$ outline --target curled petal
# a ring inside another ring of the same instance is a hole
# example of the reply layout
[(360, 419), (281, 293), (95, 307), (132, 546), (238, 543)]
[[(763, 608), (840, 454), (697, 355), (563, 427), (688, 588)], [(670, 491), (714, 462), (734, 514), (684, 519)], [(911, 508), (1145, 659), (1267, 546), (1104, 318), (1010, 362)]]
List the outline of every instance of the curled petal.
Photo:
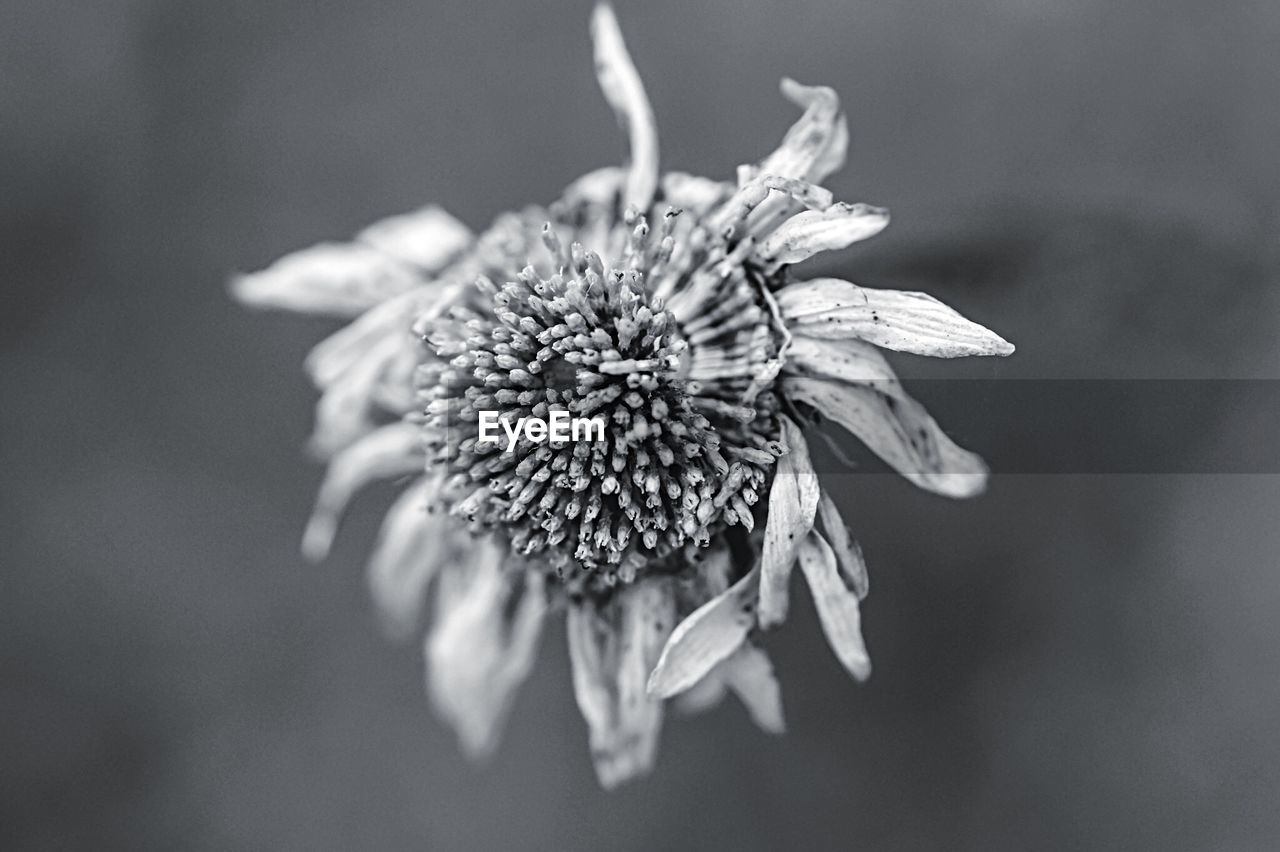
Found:
[(629, 138), (630, 162), (623, 202), (644, 211), (651, 204), (658, 179), (658, 138), (653, 112), (642, 83), (625, 45), (617, 20), (609, 3), (600, 3), (595, 8), (591, 23), (596, 73), (603, 93)]
[(782, 437), (789, 450), (779, 459), (769, 498), (769, 506), (761, 558), (761, 575), (759, 601), (759, 624), (766, 629), (785, 621), (788, 606), (788, 581), (800, 545), (813, 526), (820, 494), (820, 486), (810, 461), (806, 443), (800, 428), (786, 416), (781, 416)]
[(868, 288), (838, 279), (826, 278), (789, 285), (776, 294), (785, 319), (795, 332), (814, 337), (833, 339), (858, 338), (884, 348), (935, 357), (957, 357), (979, 355), (1010, 355), (1015, 347), (987, 328), (966, 319), (948, 306), (924, 293)]
[(791, 217), (766, 237), (757, 250), (758, 256), (764, 261), (779, 264), (791, 264), (798, 263), (820, 252), (845, 248), (855, 242), (874, 236), (886, 227), (889, 221), (888, 210), (868, 205), (837, 203), (824, 210), (809, 210)]
[(788, 99), (805, 109), (804, 113), (788, 131), (779, 147), (760, 164), (760, 172), (807, 180), (820, 181), (833, 170), (830, 166), (844, 159), (831, 150), (834, 142), (839, 142), (842, 132), (847, 146), (847, 130), (839, 113), (839, 100), (833, 89), (823, 86), (806, 86), (785, 77), (781, 83), (781, 90)]
[(855, 435), (890, 466), (916, 485), (939, 494), (956, 498), (973, 496), (984, 490), (988, 470), (981, 458), (955, 444), (918, 402), (909, 398), (887, 396), (875, 388), (807, 378), (785, 378), (782, 391), (790, 398), (810, 405)]
[(870, 676), (871, 664), (861, 632), (859, 602), (857, 594), (845, 584), (837, 567), (836, 557), (827, 542), (815, 532), (806, 538), (800, 549), (799, 558), (801, 569), (809, 586), (822, 627), (829, 644), (844, 667), (860, 682)]
[(849, 133), (845, 115), (842, 113), (837, 116), (831, 138), (826, 148), (819, 156), (810, 169), (809, 174), (809, 179), (816, 182), (821, 182), (827, 177), (843, 168), (846, 161), (849, 142)]
[(676, 612), (670, 581), (654, 579), (626, 587), (601, 609), (589, 600), (569, 608), (567, 628), (575, 694), (580, 711), (588, 725), (591, 752), (599, 783), (608, 790), (648, 772), (654, 764), (663, 711), (661, 700), (646, 693), (645, 680), (670, 630)]
[(302, 549), (305, 556), (313, 560), (323, 559), (328, 553), (340, 519), (347, 504), (356, 491), (373, 480), (411, 473), (420, 470), (424, 463), (419, 430), (414, 424), (396, 423), (375, 430), (334, 456), (328, 467), (317, 496), (316, 504), (303, 536)]
[(860, 600), (865, 598), (869, 591), (869, 575), (860, 547), (853, 541), (836, 505), (829, 495), (824, 490), (819, 503), (819, 516), (828, 541), (836, 557), (842, 580), (855, 594)]
[(464, 572), (455, 572), (453, 583), (441, 585), (440, 615), (425, 643), (427, 691), (437, 712), (454, 728), (464, 751), (473, 758), (484, 758), (495, 749), (518, 688), (531, 671), (547, 605), (542, 572), (503, 570), (503, 551), (490, 541), (473, 551), (473, 559)]
[(661, 698), (672, 697), (692, 687), (719, 663), (735, 651), (755, 624), (755, 614), (758, 592), (759, 568), (754, 568), (729, 588), (698, 608), (677, 626), (666, 643), (648, 681), (648, 693)]
[(446, 526), (445, 512), (435, 502), (440, 483), (439, 477), (422, 477), (399, 497), (387, 514), (367, 570), (368, 584), (387, 633), (394, 638), (403, 638), (412, 632), (417, 625), (428, 585), (441, 566), (454, 556)]
[(387, 218), (368, 227), (350, 243), (324, 243), (287, 255), (263, 270), (234, 278), (231, 285), (233, 294), (245, 304), (341, 317), (355, 317), (372, 307), (409, 290), (452, 260), (471, 243), (472, 235), (467, 228), (439, 207), (429, 206), (411, 213)]

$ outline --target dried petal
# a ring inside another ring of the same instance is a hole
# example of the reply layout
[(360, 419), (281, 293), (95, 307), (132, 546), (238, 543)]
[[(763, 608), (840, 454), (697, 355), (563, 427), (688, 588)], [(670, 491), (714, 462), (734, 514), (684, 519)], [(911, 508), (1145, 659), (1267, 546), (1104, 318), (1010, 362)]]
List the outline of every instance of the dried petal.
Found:
[(371, 348), (363, 352), (347, 371), (339, 375), (326, 385), (316, 407), (315, 424), (308, 446), (311, 452), (321, 459), (328, 459), (376, 427), (373, 414), (380, 395), (377, 391), (382, 378), (397, 361), (401, 345), (397, 340), (388, 338), (377, 341)]
[(865, 598), (869, 591), (869, 578), (867, 568), (860, 547), (852, 539), (839, 511), (831, 497), (824, 490), (819, 503), (819, 516), (828, 541), (835, 553), (844, 584), (851, 588), (860, 600)]
[(661, 698), (674, 696), (690, 688), (700, 680), (718, 663), (735, 651), (755, 624), (755, 613), (758, 591), (759, 567), (753, 569), (725, 591), (708, 601), (683, 620), (671, 634), (648, 681), (648, 693)]
[(870, 674), (870, 660), (861, 634), (859, 600), (854, 590), (846, 586), (837, 568), (836, 558), (830, 546), (818, 533), (812, 532), (800, 547), (799, 561), (813, 598), (819, 619), (829, 644), (844, 667), (858, 680), (865, 680)]
[(367, 245), (347, 243), (322, 243), (284, 256), (263, 270), (235, 277), (230, 285), (235, 298), (251, 306), (341, 317), (353, 317), (378, 304), (413, 287), (417, 282), (413, 272), (398, 261)]
[(643, 211), (651, 205), (658, 178), (658, 137), (652, 108), (627, 49), (611, 6), (607, 3), (599, 3), (594, 10), (591, 25), (596, 73), (603, 93), (629, 138), (630, 162), (623, 202)]
[(868, 205), (837, 203), (824, 210), (811, 210), (800, 213), (785, 221), (764, 240), (757, 250), (758, 256), (765, 261), (777, 264), (791, 264), (798, 263), (820, 252), (845, 248), (855, 242), (874, 236), (886, 227), (889, 221), (888, 210)]
[(455, 728), (462, 748), (473, 758), (482, 758), (494, 751), (517, 690), (532, 668), (546, 608), (546, 597), (542, 575), (536, 571), (503, 571), (504, 550), (492, 542), (482, 544), (465, 572), (455, 572), (454, 582), (441, 585), (440, 615), (425, 644), (427, 690), (438, 713)]
[(357, 236), (357, 240), (417, 269), (423, 275), (433, 274), (441, 270), (471, 244), (474, 236), (467, 227), (439, 206), (427, 205), (415, 211), (383, 219), (367, 227)]
[(956, 446), (919, 403), (909, 398), (887, 396), (874, 388), (806, 378), (788, 378), (783, 381), (783, 392), (792, 399), (811, 405), (855, 435), (882, 459), (906, 478), (923, 488), (946, 496), (967, 498), (984, 490), (988, 468), (979, 456)]
[(734, 185), (682, 172), (667, 172), (661, 176), (662, 195), (664, 199), (677, 208), (686, 209), (697, 214), (704, 214), (733, 195)]
[(901, 396), (904, 392), (894, 372), (880, 351), (871, 344), (855, 339), (824, 340), (794, 333), (788, 347), (785, 368), (790, 374), (823, 378), (855, 384), (866, 384), (892, 396)]
[(438, 272), (471, 243), (472, 234), (464, 225), (437, 206), (427, 206), (415, 212), (387, 218), (369, 226), (350, 243), (323, 243), (285, 256), (263, 270), (235, 278), (231, 286), (235, 297), (249, 305), (352, 318), (424, 282), (424, 276)]
[(607, 789), (648, 772), (653, 767), (663, 711), (661, 700), (646, 693), (645, 680), (668, 634), (676, 611), (670, 582), (664, 579), (650, 579), (622, 589), (602, 609), (589, 600), (569, 607), (567, 628), (575, 694), (581, 712), (588, 725), (591, 751), (599, 782)]
[(427, 588), (436, 572), (453, 554), (450, 547), (446, 516), (440, 507), (433, 505), (440, 483), (439, 477), (422, 477), (396, 500), (385, 519), (367, 571), (367, 577), (372, 596), (382, 618), (385, 631), (394, 638), (404, 638), (417, 626)]
[(781, 691), (766, 652), (748, 639), (692, 687), (675, 698), (681, 710), (688, 713), (704, 712), (718, 705), (730, 689), (737, 695), (755, 724), (767, 733), (780, 734), (785, 732), (785, 722), (781, 699)]
[(820, 493), (820, 487), (810, 461), (806, 443), (800, 428), (786, 416), (781, 416), (782, 440), (789, 449), (779, 460), (769, 499), (769, 508), (761, 557), (761, 576), (759, 602), (759, 624), (766, 629), (785, 621), (788, 606), (788, 581), (800, 545), (813, 525)]
[(768, 734), (783, 734), (786, 728), (781, 698), (781, 691), (771, 663), (765, 651), (749, 642), (744, 642), (737, 651), (721, 664), (727, 685), (740, 699), (754, 723)]
[(866, 288), (839, 279), (823, 278), (790, 285), (777, 292), (777, 301), (789, 325), (799, 333), (820, 338), (858, 338), (884, 348), (935, 357), (957, 357), (979, 355), (1010, 355), (1015, 347), (987, 328), (968, 320), (946, 305), (925, 293)]
[[(366, 312), (353, 322), (320, 342), (308, 354), (305, 365), (308, 373), (317, 387), (326, 388), (367, 358), (370, 352), (391, 339), (413, 348), (417, 343), (412, 333), (413, 322), (423, 302), (430, 298), (420, 291), (410, 291), (385, 301)], [(381, 351), (398, 351), (387, 348)]]
[(779, 147), (759, 164), (759, 172), (820, 182), (834, 168), (822, 173), (815, 167), (820, 163), (827, 168), (835, 160), (829, 155), (833, 141), (838, 141), (842, 122), (839, 117), (839, 100), (833, 89), (823, 86), (806, 86), (785, 77), (781, 83), (781, 90), (788, 99), (806, 110), (788, 131)]
[(420, 470), (423, 465), (420, 435), (416, 426), (409, 423), (396, 423), (377, 429), (339, 453), (330, 462), (317, 496), (316, 504), (303, 536), (302, 549), (305, 556), (313, 560), (323, 559), (328, 553), (342, 513), (356, 491), (375, 479), (392, 477)]

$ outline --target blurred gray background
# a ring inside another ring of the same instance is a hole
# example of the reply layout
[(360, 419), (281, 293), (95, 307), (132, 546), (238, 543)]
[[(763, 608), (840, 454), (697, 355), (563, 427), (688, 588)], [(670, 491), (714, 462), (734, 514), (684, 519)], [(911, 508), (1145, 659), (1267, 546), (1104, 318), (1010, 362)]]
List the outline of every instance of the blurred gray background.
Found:
[[(226, 298), (226, 277), (317, 241), (345, 237), (373, 219), (435, 200), (477, 229), (503, 208), (550, 199), (579, 172), (618, 160), (622, 143), (591, 75), (587, 2), (375, 2), (7, 0), (0, 10), (0, 847), (19, 849), (1257, 848), (1280, 843), (1280, 476), (1000, 476), (981, 500), (953, 504), (883, 475), (829, 479), (870, 559), (873, 590), (863, 612), (876, 675), (854, 686), (828, 652), (806, 597), (768, 644), (780, 669), (791, 733), (778, 740), (754, 732), (738, 706), (668, 724), (656, 774), (611, 796), (597, 791), (570, 686), (561, 628), (552, 629), (496, 760), (469, 766), (422, 698), (419, 648), (384, 643), (364, 591), (362, 563), (392, 488), (360, 502), (327, 564), (304, 565), (296, 545), (320, 471), (303, 456), (313, 400), (299, 361), (330, 324), (241, 311)], [(781, 75), (836, 86), (848, 107), (854, 139), (850, 167), (829, 182), (838, 197), (890, 206), (890, 231), (819, 269), (871, 284), (928, 289), (1020, 345), (1008, 362), (899, 363), (908, 376), (1280, 379), (1277, 225), (1280, 221), (1280, 6), (1270, 0), (987, 0), (620, 3), (618, 13), (658, 114), (665, 166), (722, 176), (771, 149), (796, 114), (775, 89)], [(1208, 412), (1188, 453), (1275, 438), (1274, 424)], [(961, 435), (984, 453), (1036, 444), (1038, 435), (1007, 422)], [(1081, 413), (1081, 442), (1110, 414), (1102, 407)], [(1162, 422), (1132, 423), (1131, 441)]]

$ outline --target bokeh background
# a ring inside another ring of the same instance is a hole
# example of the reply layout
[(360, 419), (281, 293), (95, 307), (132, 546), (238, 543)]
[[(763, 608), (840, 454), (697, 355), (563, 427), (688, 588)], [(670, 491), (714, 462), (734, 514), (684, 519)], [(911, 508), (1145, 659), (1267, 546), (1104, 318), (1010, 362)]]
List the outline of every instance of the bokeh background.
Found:
[[(622, 143), (591, 75), (586, 2), (372, 0), (350, 5), (258, 0), (6, 0), (0, 15), (0, 842), (7, 849), (1274, 848), (1280, 840), (1280, 477), (1261, 475), (1005, 475), (982, 500), (954, 504), (882, 475), (829, 479), (870, 559), (873, 589), (863, 612), (876, 673), (864, 687), (851, 684), (827, 649), (806, 598), (767, 643), (781, 673), (791, 733), (775, 740), (754, 732), (739, 706), (669, 723), (655, 775), (611, 795), (597, 791), (569, 681), (562, 628), (551, 629), (498, 756), (484, 768), (467, 764), (422, 698), (419, 648), (384, 642), (363, 589), (362, 563), (392, 489), (377, 489), (357, 506), (329, 562), (305, 565), (296, 545), (320, 471), (303, 457), (313, 400), (299, 361), (330, 324), (239, 310), (224, 292), (228, 275), (433, 200), (478, 229), (503, 208), (550, 199), (579, 172), (618, 160)], [(1280, 6), (1269, 0), (993, 0), (619, 3), (619, 15), (659, 117), (665, 166), (722, 176), (772, 148), (796, 113), (776, 92), (781, 75), (838, 87), (854, 130), (850, 167), (828, 182), (838, 196), (890, 206), (894, 226), (820, 270), (872, 284), (928, 289), (1020, 345), (1009, 361), (928, 365), (897, 359), (908, 376), (1280, 379), (1277, 225), (1280, 221)], [(1187, 454), (1275, 439), (1274, 425), (1200, 410)], [(960, 434), (989, 456), (1038, 445), (1039, 434), (1007, 422)], [(1080, 411), (1078, 441), (1112, 440), (1109, 409)], [(1135, 445), (1162, 420), (1126, 424)], [(963, 406), (944, 399), (940, 419), (964, 416)]]

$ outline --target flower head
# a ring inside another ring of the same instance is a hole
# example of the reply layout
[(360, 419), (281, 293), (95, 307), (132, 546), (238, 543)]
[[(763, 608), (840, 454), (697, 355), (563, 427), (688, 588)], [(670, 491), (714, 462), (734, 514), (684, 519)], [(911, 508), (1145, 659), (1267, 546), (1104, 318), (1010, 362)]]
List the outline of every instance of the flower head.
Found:
[[(588, 173), (550, 205), (502, 215), (477, 237), (438, 207), (384, 220), (347, 243), (308, 248), (234, 283), (236, 295), (249, 304), (353, 317), (352, 323), (316, 347), (306, 365), (321, 392), (313, 447), (330, 462), (303, 545), (310, 557), (326, 554), (343, 508), (358, 488), (375, 479), (418, 475), (389, 512), (369, 567), (370, 586), (391, 630), (414, 631), (429, 588), (434, 587), (434, 613), (426, 640), (427, 679), (433, 703), (472, 754), (493, 749), (516, 689), (530, 670), (545, 614), (565, 609), (576, 696), (601, 784), (612, 786), (652, 767), (666, 698), (698, 710), (732, 691), (767, 732), (784, 729), (778, 684), (757, 636), (786, 619), (790, 571), (799, 564), (836, 657), (859, 680), (870, 674), (858, 609), (868, 590), (866, 565), (809, 460), (804, 431), (820, 415), (838, 423), (911, 481), (938, 494), (966, 498), (983, 490), (987, 470), (979, 458), (955, 445), (898, 382), (880, 349), (943, 357), (1010, 354), (1012, 345), (924, 294), (866, 288), (835, 278), (797, 279), (791, 266), (874, 235), (889, 222), (882, 208), (837, 202), (819, 182), (843, 164), (849, 134), (834, 91), (783, 80), (782, 91), (804, 111), (775, 151), (730, 182), (660, 171), (652, 110), (609, 7), (601, 5), (591, 21), (598, 80), (630, 141), (630, 163)], [(510, 423), (559, 415), (595, 419), (608, 427), (598, 441), (544, 440), (526, 433), (505, 443), (485, 440), (483, 413)]]

